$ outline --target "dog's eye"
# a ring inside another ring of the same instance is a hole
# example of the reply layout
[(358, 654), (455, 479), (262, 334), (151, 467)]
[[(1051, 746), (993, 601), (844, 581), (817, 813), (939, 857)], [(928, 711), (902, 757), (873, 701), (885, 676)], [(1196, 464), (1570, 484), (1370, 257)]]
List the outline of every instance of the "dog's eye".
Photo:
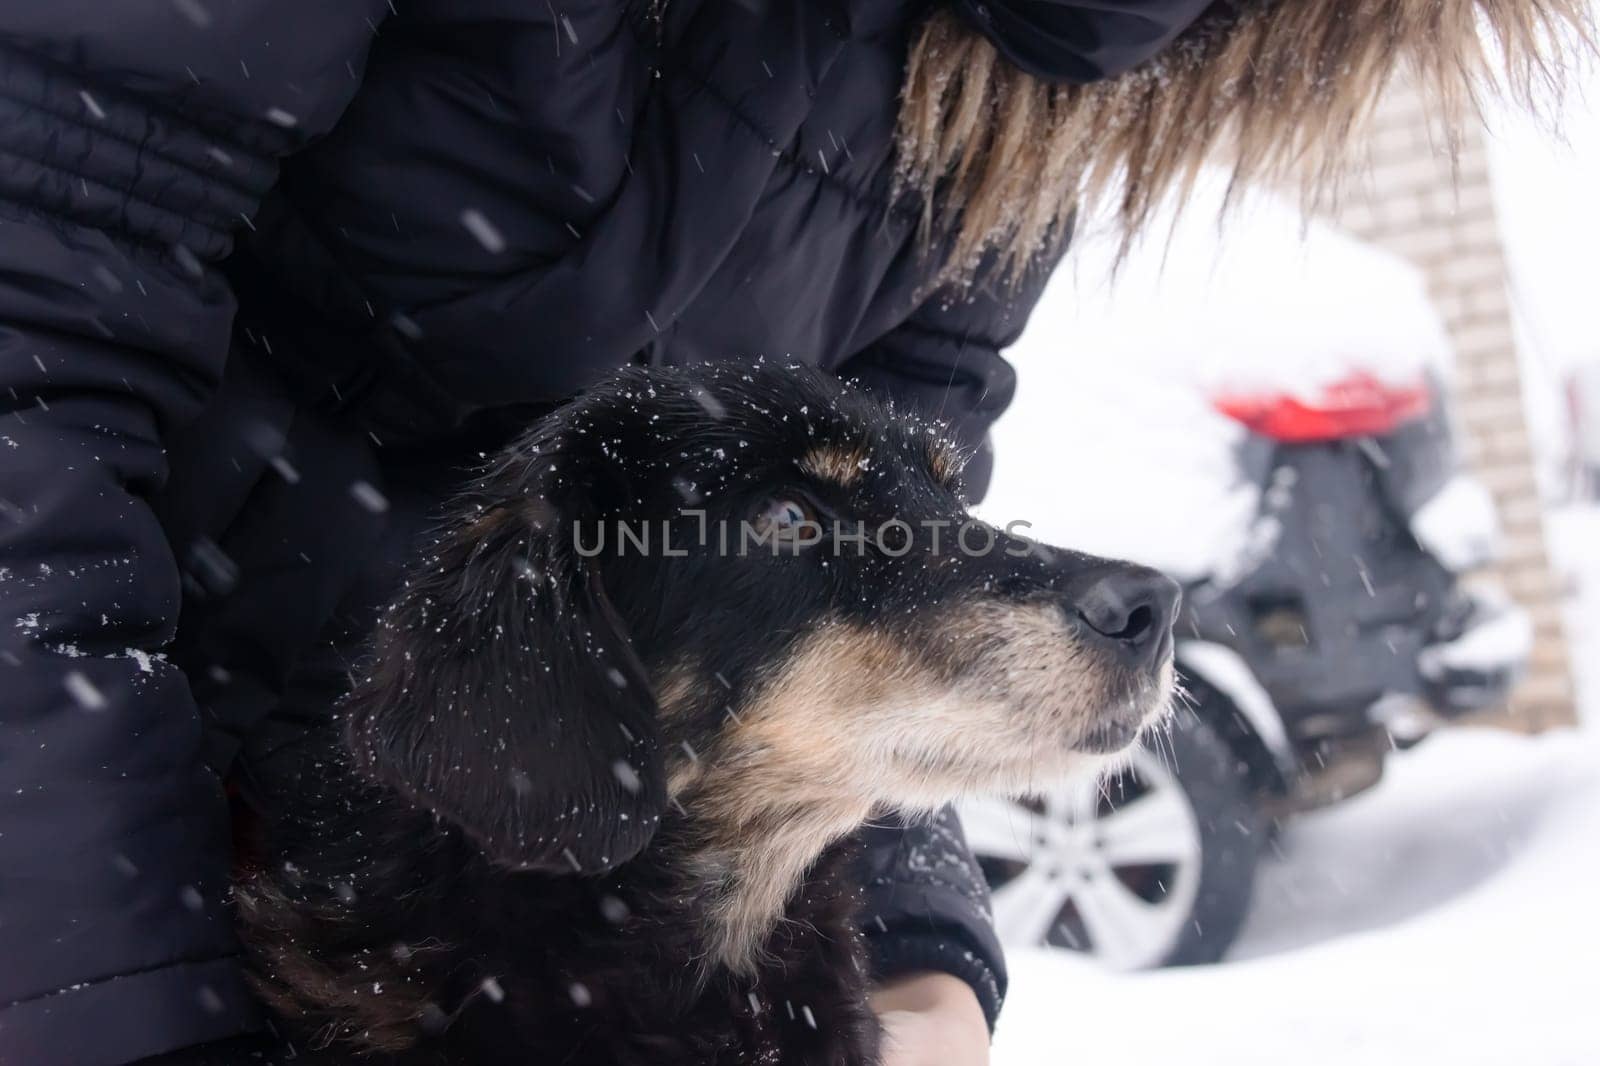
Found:
[(806, 530), (806, 524), (810, 523), (814, 529), (816, 518), (812, 508), (802, 500), (786, 497), (774, 497), (765, 502), (755, 518), (754, 527), (763, 533), (770, 532), (780, 537), (794, 537)]

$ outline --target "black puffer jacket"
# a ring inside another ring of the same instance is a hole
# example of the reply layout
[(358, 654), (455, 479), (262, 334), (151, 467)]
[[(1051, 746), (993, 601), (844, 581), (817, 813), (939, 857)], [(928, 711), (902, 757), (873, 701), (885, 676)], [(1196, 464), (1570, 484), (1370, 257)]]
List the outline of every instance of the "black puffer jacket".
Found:
[[(229, 843), (222, 776), (263, 804), (303, 719), (325, 714), (371, 604), (386, 596), (409, 529), (427, 513), (462, 462), (509, 424), (632, 360), (794, 358), (834, 369), (943, 416), (974, 443), (1010, 398), (1014, 377), (997, 352), (1019, 332), (1036, 292), (925, 300), (912, 216), (887, 202), (896, 97), (915, 4), (906, 0), (673, 0), (653, 17), (614, 0), (193, 0), (108, 4), (101, 0), (0, 0), (0, 790), (0, 1063), (110, 1065), (257, 1025), (224, 905)], [(880, 838), (871, 874), (884, 970), (934, 965), (967, 977), (993, 1017), (1004, 978), (976, 872), (948, 828)]]

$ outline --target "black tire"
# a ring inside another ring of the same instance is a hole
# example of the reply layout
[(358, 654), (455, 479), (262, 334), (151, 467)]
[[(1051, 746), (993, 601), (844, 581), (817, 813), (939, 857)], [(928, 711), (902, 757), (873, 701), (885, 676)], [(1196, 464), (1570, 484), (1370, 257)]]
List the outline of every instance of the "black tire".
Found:
[(1176, 713), (1168, 731), (1154, 742), (1171, 760), (1197, 821), (1201, 839), (1201, 871), (1195, 903), (1179, 939), (1161, 965), (1168, 966), (1216, 963), (1234, 942), (1248, 912), (1258, 863), (1267, 839), (1268, 821), (1259, 807), (1257, 791), (1244, 758), (1211, 723), (1219, 709), (1202, 703), (1197, 710), (1182, 709)]

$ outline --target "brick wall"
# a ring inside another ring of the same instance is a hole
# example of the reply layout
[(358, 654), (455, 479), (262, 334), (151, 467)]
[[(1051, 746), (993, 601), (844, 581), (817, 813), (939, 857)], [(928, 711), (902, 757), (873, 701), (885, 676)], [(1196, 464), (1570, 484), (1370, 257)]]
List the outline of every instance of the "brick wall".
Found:
[(1370, 145), (1371, 169), (1351, 181), (1337, 211), (1337, 221), (1354, 234), (1411, 260), (1422, 270), (1453, 341), (1457, 357), (1456, 408), (1464, 458), (1494, 495), (1504, 532), (1504, 556), (1496, 570), (1506, 589), (1530, 612), (1535, 628), (1535, 647), (1530, 673), (1505, 710), (1491, 717), (1499, 724), (1531, 731), (1576, 721), (1576, 706), (1561, 615), (1561, 591), (1552, 574), (1546, 550), (1506, 284), (1506, 272), (1496, 218), (1483, 134), (1475, 128), (1465, 133), (1452, 156), (1433, 129), (1417, 94), (1403, 87), (1391, 92), (1377, 116)]

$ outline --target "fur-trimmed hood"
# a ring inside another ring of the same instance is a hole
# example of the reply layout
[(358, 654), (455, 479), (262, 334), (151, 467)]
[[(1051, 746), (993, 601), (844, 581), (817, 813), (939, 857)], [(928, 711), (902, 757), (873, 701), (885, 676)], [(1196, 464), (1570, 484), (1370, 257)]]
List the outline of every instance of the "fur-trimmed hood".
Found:
[(1137, 233), (1164, 194), (1186, 189), (1206, 160), (1231, 166), (1237, 181), (1295, 182), (1312, 202), (1332, 191), (1381, 94), (1400, 77), (1414, 81), (1439, 116), (1446, 143), (1463, 120), (1476, 116), (1486, 93), (1507, 93), (1529, 106), (1561, 86), (1573, 60), (1592, 51), (1592, 8), (1583, 0), (1232, 0), (1214, 4), (1156, 57), (1114, 78), (1086, 84), (1051, 84), (1007, 62), (980, 30), (947, 11), (932, 16), (911, 48), (900, 120), (900, 188), (925, 196), (926, 227), (954, 241), (949, 273), (969, 278), (985, 258), (997, 258), (1013, 277), (1058, 239), (1074, 209), (1112, 206), (1127, 239)]

